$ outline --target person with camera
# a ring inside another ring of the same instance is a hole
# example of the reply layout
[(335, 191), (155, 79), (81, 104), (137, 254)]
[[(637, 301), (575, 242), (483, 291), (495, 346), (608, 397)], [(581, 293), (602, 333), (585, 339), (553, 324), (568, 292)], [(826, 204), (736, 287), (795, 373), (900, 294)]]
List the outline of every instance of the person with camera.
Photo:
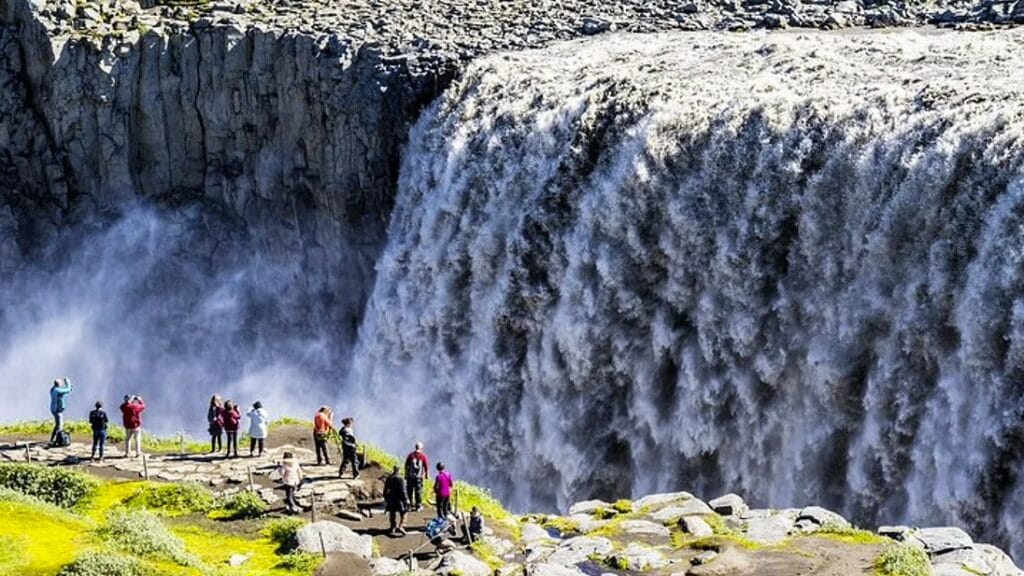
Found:
[(146, 405), (142, 397), (135, 395), (126, 395), (123, 402), (120, 407), (123, 425), (125, 429), (125, 458), (129, 457), (133, 439), (135, 442), (135, 458), (141, 457), (142, 453), (141, 438), (142, 440), (142, 414), (146, 409)]
[(73, 389), (69, 379), (67, 378), (61, 378), (53, 381), (50, 391), (50, 412), (54, 419), (54, 427), (51, 434), (50, 441), (50, 445), (57, 445), (58, 436), (63, 432), (63, 414), (66, 408), (66, 401), (65, 397), (71, 393)]
[(265, 448), (265, 441), (267, 437), (269, 429), (269, 416), (267, 411), (263, 406), (261, 401), (255, 402), (247, 413), (250, 423), (249, 429), (250, 443), (249, 457), (253, 457), (258, 447), (258, 456), (262, 458)]
[(238, 458), (238, 442), (237, 435), (241, 420), (241, 414), (234, 402), (230, 400), (226, 400), (223, 407), (222, 416), (223, 427), (226, 437), (226, 457)]

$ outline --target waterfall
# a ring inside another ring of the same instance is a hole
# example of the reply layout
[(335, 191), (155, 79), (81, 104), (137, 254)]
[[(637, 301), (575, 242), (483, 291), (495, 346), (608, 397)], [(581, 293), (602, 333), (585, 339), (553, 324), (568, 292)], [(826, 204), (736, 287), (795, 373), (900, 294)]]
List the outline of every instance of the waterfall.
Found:
[(356, 348), (351, 386), (366, 430), (398, 449), (420, 438), (465, 476), (487, 483), (516, 506), (564, 507), (574, 499), (683, 488), (708, 497), (735, 490), (762, 507), (824, 503), (865, 524), (885, 522), (955, 523), (1022, 553), (1024, 506), (1024, 171), (1024, 33), (979, 34), (895, 32), (613, 36), (480, 60), (426, 113), (409, 135), (389, 237)]

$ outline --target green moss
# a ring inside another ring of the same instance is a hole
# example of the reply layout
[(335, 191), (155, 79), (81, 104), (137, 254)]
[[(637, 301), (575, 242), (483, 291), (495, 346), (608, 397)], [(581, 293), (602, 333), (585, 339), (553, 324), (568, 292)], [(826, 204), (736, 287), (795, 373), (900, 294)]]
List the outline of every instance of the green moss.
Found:
[(868, 531), (859, 529), (849, 525), (834, 523), (827, 523), (811, 535), (815, 536), (835, 540), (851, 544), (864, 545), (874, 545), (883, 544), (889, 542), (890, 540)]
[(215, 497), (210, 491), (195, 483), (183, 483), (181, 484), (150, 484), (143, 487), (124, 500), (125, 505), (132, 508), (144, 508), (155, 512), (160, 515), (170, 517), (176, 517), (195, 513), (206, 514), (215, 508)]
[(265, 525), (261, 532), (265, 536), (278, 545), (278, 553), (286, 553), (295, 549), (298, 544), (297, 537), (297, 533), (306, 523), (305, 521), (297, 518), (282, 518), (272, 520)]
[(494, 549), (483, 540), (476, 540), (470, 547), (473, 553), (482, 561), (488, 565), (492, 572), (496, 571), (505, 565), (505, 562), (499, 557)]
[[(206, 442), (199, 442), (186, 435), (174, 435), (167, 437), (154, 436), (144, 433), (143, 438), (143, 447), (146, 452), (159, 454), (190, 453), (204, 453), (210, 448)], [(49, 436), (53, 425), (52, 421), (29, 421), (12, 424), (0, 425), (0, 435), (24, 438), (36, 436)], [(86, 420), (72, 420), (65, 423), (64, 427), (76, 441), (91, 442), (91, 427)], [(125, 436), (124, 427), (112, 423), (108, 429), (108, 444), (118, 444), (124, 442)]]
[(298, 552), (293, 552), (283, 556), (274, 566), (277, 569), (300, 574), (309, 574), (314, 572), (320, 567), (323, 562), (322, 557), (314, 554)]
[(581, 533), (578, 523), (565, 517), (553, 517), (543, 521), (542, 526), (557, 530), (562, 534), (566, 534)]
[(262, 515), (266, 510), (266, 505), (256, 492), (249, 491), (241, 491), (225, 499), (219, 509), (212, 512), (210, 516), (214, 518), (235, 520), (256, 518)]
[(929, 558), (923, 550), (907, 544), (895, 544), (886, 548), (876, 559), (874, 563), (875, 573), (879, 576), (930, 576), (932, 572)]
[(0, 488), (6, 488), (44, 501), (63, 508), (71, 508), (81, 504), (91, 495), (98, 485), (97, 481), (91, 477), (81, 473), (61, 468), (30, 464), (0, 464)]
[(625, 499), (621, 499), (616, 501), (613, 505), (613, 509), (619, 513), (624, 514), (632, 513), (633, 509), (633, 504), (631, 500)]

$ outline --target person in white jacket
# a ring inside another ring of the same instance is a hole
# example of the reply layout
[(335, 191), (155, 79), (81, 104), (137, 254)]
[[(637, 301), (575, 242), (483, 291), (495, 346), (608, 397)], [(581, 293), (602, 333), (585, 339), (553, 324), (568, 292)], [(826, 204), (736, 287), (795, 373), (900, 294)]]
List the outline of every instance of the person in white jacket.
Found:
[(265, 449), (265, 440), (268, 434), (269, 418), (267, 411), (263, 407), (261, 402), (257, 401), (247, 413), (247, 415), (250, 420), (249, 432), (250, 440), (250, 452), (249, 456), (253, 457), (258, 445), (258, 456), (262, 457)]

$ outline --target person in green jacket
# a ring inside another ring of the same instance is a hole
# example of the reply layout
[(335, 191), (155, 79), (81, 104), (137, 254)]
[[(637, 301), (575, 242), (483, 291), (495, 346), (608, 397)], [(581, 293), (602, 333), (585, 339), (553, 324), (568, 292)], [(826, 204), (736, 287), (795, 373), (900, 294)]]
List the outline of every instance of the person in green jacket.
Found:
[(50, 441), (51, 445), (55, 443), (59, 432), (63, 430), (63, 414), (66, 408), (66, 404), (65, 397), (73, 391), (69, 378), (55, 379), (50, 390), (50, 411), (54, 419), (54, 427), (51, 434)]

